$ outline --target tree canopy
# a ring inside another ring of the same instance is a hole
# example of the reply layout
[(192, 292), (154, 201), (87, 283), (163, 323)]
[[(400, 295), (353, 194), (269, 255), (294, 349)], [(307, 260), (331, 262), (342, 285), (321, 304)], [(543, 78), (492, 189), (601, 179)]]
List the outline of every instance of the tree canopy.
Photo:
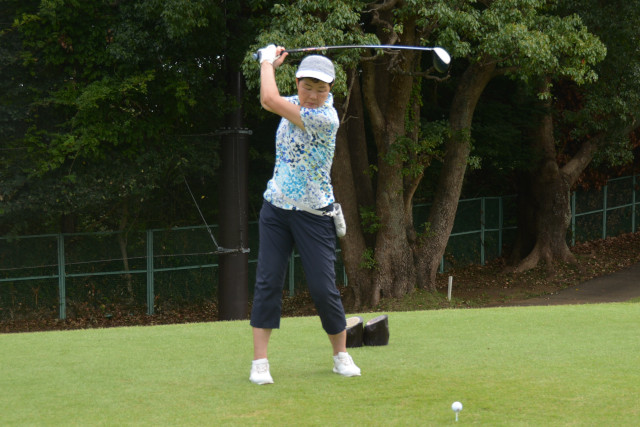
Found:
[[(2, 40), (7, 53), (2, 71), (3, 81), (11, 90), (5, 92), (3, 105), (11, 114), (3, 127), (6, 153), (2, 184), (5, 218), (24, 219), (39, 215), (44, 210), (64, 216), (84, 214), (87, 221), (96, 221), (116, 206), (131, 205), (132, 209), (147, 206), (143, 201), (171, 197), (163, 191), (188, 172), (211, 177), (217, 165), (215, 142), (208, 134), (224, 126), (224, 115), (233, 104), (226, 96), (225, 51), (231, 44), (224, 5), (206, 1), (129, 1), (117, 2), (105, 1), (87, 2), (65, 1), (13, 2), (6, 12), (14, 21), (3, 29)], [(19, 229), (22, 221), (14, 221), (14, 227)]]
[[(256, 46), (272, 43), (297, 46), (372, 42), (444, 47), (453, 55), (454, 63), (448, 76), (438, 75), (418, 53), (411, 51), (394, 52), (347, 51), (331, 55), (339, 65), (339, 84), (335, 91), (343, 101), (343, 143), (350, 160), (339, 165), (357, 168), (346, 173), (342, 166), (334, 174), (335, 185), (351, 223), (352, 235), (343, 242), (343, 256), (356, 285), (356, 300), (363, 305), (375, 304), (381, 296), (399, 296), (411, 291), (417, 285), (434, 289), (434, 280), (451, 231), (472, 147), (474, 113), (489, 82), (503, 75), (527, 85), (542, 99), (550, 99), (553, 93), (539, 82), (550, 76), (583, 85), (597, 80), (595, 66), (605, 55), (605, 47), (576, 14), (560, 10), (557, 2), (540, 0), (448, 1), (405, 1), (361, 2), (334, 0), (311, 2), (301, 0), (274, 7), (268, 28), (258, 37)], [(412, 208), (414, 195), (426, 171), (435, 161), (441, 165), (428, 224), (422, 230), (413, 223)], [(279, 72), (282, 88), (290, 87), (293, 80), (293, 66)], [(375, 148), (363, 150), (364, 145), (354, 143), (364, 132)], [(256, 82), (256, 73), (251, 72), (251, 63), (247, 60), (245, 66), (247, 80)], [(426, 95), (446, 90), (448, 99)], [(362, 105), (362, 113), (348, 113), (354, 105)], [(361, 175), (372, 171), (373, 179), (364, 181)], [(376, 156), (363, 161), (371, 151)]]
[[(341, 119), (333, 176), (334, 189), (347, 218), (349, 232), (340, 245), (357, 306), (373, 305), (382, 297), (400, 297), (418, 286), (432, 289), (455, 218), (457, 204), (472, 166), (473, 176), (492, 177), (484, 182), (510, 181), (514, 190), (531, 202), (521, 219), (521, 259), (539, 242), (554, 247), (566, 236), (566, 202), (564, 196), (590, 163), (628, 164), (633, 157), (629, 134), (637, 128), (640, 99), (639, 9), (637, 1), (511, 0), (314, 0), (213, 2), (204, 0), (95, 1), (57, 0), (6, 0), (0, 4), (3, 20), (0, 35), (0, 229), (3, 233), (112, 228), (130, 224), (168, 226), (183, 222), (200, 222), (183, 187), (182, 176), (192, 177), (205, 209), (217, 211), (216, 189), (219, 160), (215, 131), (225, 126), (226, 115), (238, 107), (230, 77), (241, 64), (248, 90), (243, 103), (246, 121), (255, 129), (251, 138), (251, 197), (259, 200), (272, 167), (273, 140), (277, 119), (259, 110), (257, 62), (250, 55), (268, 43), (294, 47), (352, 44), (395, 44), (444, 47), (454, 58), (447, 74), (433, 69), (430, 52), (354, 49), (327, 52), (337, 65), (337, 79), (333, 90)], [(295, 68), (302, 55), (292, 55), (276, 74), (281, 93), (293, 93)], [(415, 224), (412, 208), (416, 198), (431, 205), (428, 221)], [(553, 240), (539, 234), (551, 212), (558, 213)], [(541, 224), (525, 232), (526, 224)]]

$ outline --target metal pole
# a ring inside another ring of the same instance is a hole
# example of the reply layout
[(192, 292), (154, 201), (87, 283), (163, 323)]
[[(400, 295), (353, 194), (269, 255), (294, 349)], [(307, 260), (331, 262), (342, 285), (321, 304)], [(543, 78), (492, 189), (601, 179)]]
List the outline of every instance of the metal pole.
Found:
[(632, 175), (632, 213), (631, 217), (632, 219), (632, 223), (631, 232), (634, 233), (636, 232), (636, 175)]
[(603, 208), (602, 213), (603, 211), (602, 224), (602, 239), (606, 239), (607, 235), (607, 208), (608, 187), (606, 184), (603, 188)]
[(289, 296), (294, 296), (295, 288), (295, 251), (292, 251), (289, 262), (288, 269), (289, 294)]
[(484, 196), (481, 199), (481, 238), (480, 255), (481, 259), (480, 261), (480, 265), (485, 265), (485, 225), (486, 217), (485, 213), (486, 207), (486, 202)]
[(503, 235), (504, 218), (503, 207), (503, 198), (502, 196), (498, 198), (499, 206), (499, 223), (498, 230), (499, 228), (498, 237), (498, 257), (502, 257)]
[[(221, 173), (222, 183), (220, 190), (220, 243), (222, 247), (237, 249), (248, 248), (248, 130), (242, 129), (243, 121), (243, 108), (239, 108), (229, 116), (228, 121), (231, 127), (222, 137)], [(218, 288), (219, 320), (236, 320), (245, 319), (248, 312), (248, 252), (239, 250), (219, 255), (219, 279)], [(235, 84), (236, 97), (240, 106), (242, 102), (243, 84), (241, 72), (237, 71), (231, 77)]]
[(58, 274), (59, 296), (59, 318), (62, 320), (66, 319), (66, 277), (65, 264), (64, 235), (59, 233), (57, 240), (58, 258)]
[(571, 193), (571, 229), (572, 233), (571, 246), (575, 246), (576, 240), (576, 192)]
[(147, 261), (146, 265), (147, 281), (147, 315), (154, 315), (154, 302), (155, 298), (154, 287), (154, 268), (153, 249), (154, 245), (153, 236), (153, 230), (147, 230), (147, 244), (146, 253)]

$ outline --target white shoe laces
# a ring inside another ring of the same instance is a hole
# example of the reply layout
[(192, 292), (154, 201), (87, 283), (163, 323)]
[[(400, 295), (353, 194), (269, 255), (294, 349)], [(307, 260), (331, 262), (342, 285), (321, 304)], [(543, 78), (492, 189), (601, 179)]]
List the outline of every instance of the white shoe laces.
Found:
[(269, 371), (269, 366), (267, 363), (263, 363), (254, 366), (256, 372), (261, 374), (265, 373)]
[(338, 361), (343, 364), (348, 366), (349, 365), (353, 364), (353, 361), (350, 355), (346, 354), (348, 355), (342, 355), (338, 356)]

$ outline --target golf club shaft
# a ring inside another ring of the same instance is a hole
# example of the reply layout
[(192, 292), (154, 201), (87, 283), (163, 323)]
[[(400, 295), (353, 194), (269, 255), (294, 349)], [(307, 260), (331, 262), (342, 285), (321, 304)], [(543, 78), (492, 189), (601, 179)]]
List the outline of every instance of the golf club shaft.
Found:
[[(448, 70), (451, 60), (449, 53), (444, 49), (440, 47), (409, 46), (403, 45), (376, 45), (371, 44), (367, 45), (346, 45), (324, 46), (302, 48), (288, 49), (282, 53), (310, 52), (337, 49), (361, 49), (368, 48), (377, 49), (400, 50), (432, 51), (434, 53), (433, 58), (433, 67), (439, 72), (445, 72)], [(262, 53), (260, 50), (253, 54), (253, 58), (259, 61)]]
[[(378, 49), (404, 50), (432, 51), (438, 48), (432, 47), (413, 46), (397, 45), (335, 45), (333, 46), (322, 46), (302, 48), (287, 49), (282, 53), (311, 52), (320, 51), (324, 50), (345, 49), (367, 48)], [(253, 56), (254, 59), (259, 59), (259, 54), (255, 53)]]
[(337, 45), (335, 46), (325, 46), (302, 48), (288, 49), (284, 51), (288, 53), (318, 51), (322, 50), (343, 49), (368, 48), (375, 49), (405, 50), (433, 51), (436, 48), (430, 47), (413, 46), (397, 45)]

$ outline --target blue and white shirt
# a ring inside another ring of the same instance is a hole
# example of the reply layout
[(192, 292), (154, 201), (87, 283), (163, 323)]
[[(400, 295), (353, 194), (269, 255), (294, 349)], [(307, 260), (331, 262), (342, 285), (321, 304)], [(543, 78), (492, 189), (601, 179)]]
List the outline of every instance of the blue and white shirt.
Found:
[[(283, 199), (282, 194), (304, 206), (316, 209), (320, 209), (327, 206), (335, 201), (330, 176), (335, 149), (336, 137), (339, 125), (339, 120), (337, 112), (333, 106), (333, 96), (330, 92), (326, 101), (321, 107), (312, 109), (302, 107), (300, 114), (306, 130), (300, 128), (286, 119), (282, 118), (276, 133), (276, 159), (273, 177), (268, 183), (264, 196), (265, 200), (280, 208), (290, 210), (296, 208)], [(300, 106), (298, 95), (285, 98), (292, 103)]]

